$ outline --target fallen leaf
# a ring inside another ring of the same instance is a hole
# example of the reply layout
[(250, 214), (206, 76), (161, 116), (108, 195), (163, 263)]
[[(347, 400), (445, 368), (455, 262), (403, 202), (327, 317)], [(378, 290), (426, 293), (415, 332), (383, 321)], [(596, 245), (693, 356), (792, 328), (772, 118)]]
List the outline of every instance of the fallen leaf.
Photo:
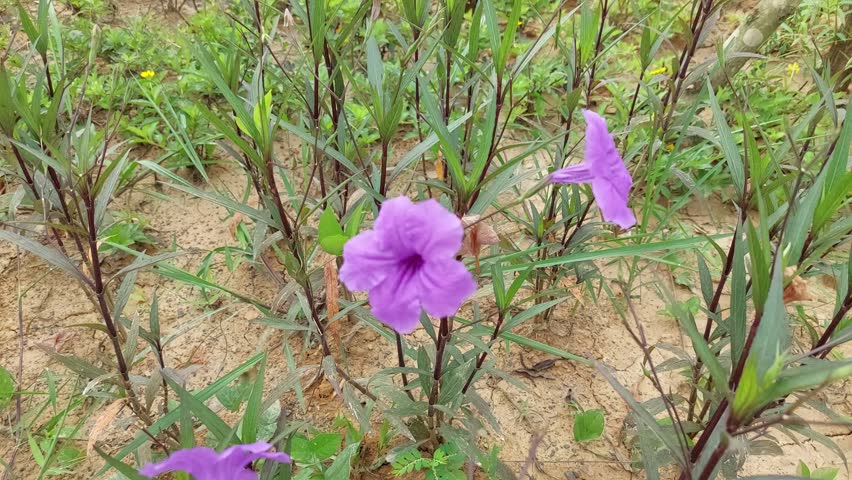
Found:
[(116, 400), (106, 407), (97, 418), (89, 434), (86, 449), (87, 455), (91, 455), (97, 442), (99, 441), (107, 429), (115, 419), (122, 408), (125, 400), (121, 398)]
[(332, 256), (324, 265), (324, 275), (326, 299), (326, 306), (328, 326), (328, 332), (332, 340), (333, 345), (339, 345), (339, 338), (340, 322), (334, 322), (333, 319), (339, 312), (339, 288), (337, 266)]

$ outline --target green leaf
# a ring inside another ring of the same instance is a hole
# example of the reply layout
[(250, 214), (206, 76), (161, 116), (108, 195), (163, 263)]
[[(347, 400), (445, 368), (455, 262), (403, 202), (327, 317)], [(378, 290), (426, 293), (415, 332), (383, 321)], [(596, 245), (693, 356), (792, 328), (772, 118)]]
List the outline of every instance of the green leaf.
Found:
[(343, 246), (349, 238), (344, 232), (335, 215), (331, 207), (332, 206), (328, 206), (321, 215), (318, 228), (318, 237), (321, 248), (328, 253), (337, 256), (342, 255), (343, 250)]
[(131, 480), (144, 480), (147, 478), (141, 476), (134, 468), (107, 454), (96, 445), (94, 448), (99, 455), (106, 461), (107, 465), (117, 470), (122, 475)]
[(65, 256), (55, 249), (43, 245), (31, 239), (5, 229), (0, 229), (0, 239), (14, 244), (20, 248), (34, 254), (51, 265), (65, 271), (70, 274), (79, 281), (83, 283), (87, 282), (87, 280), (72, 262)]
[(242, 421), (242, 425), (241, 436), (244, 443), (253, 443), (257, 440), (258, 420), (261, 413), (261, 404), (263, 396), (263, 391), (266, 362), (266, 357), (259, 363), (258, 372), (255, 381), (251, 388), (251, 391)]
[(351, 459), (357, 453), (360, 443), (357, 442), (346, 446), (343, 451), (339, 453), (332, 464), (325, 473), (325, 478), (329, 480), (344, 480), (350, 478), (351, 464)]
[(227, 387), (217, 392), (216, 397), (217, 399), (224, 407), (233, 412), (237, 412), (240, 408), (242, 404), (250, 394), (252, 390), (251, 384), (245, 382), (241, 382), (235, 385)]
[(575, 441), (580, 442), (584, 442), (596, 440), (600, 438), (603, 432), (605, 424), (603, 410), (599, 409), (593, 409), (578, 413), (574, 418), (573, 433)]
[[(167, 375), (163, 376), (173, 390), (179, 394), (182, 408), (188, 408), (207, 428), (216, 438), (221, 443), (228, 442), (235, 433), (219, 416), (203, 403), (204, 402), (189, 392)], [(237, 437), (237, 443), (241, 443)]]
[(745, 418), (755, 407), (759, 394), (759, 389), (756, 365), (752, 358), (746, 361), (741, 378), (737, 386), (732, 407), (734, 414), (739, 418)]
[(839, 472), (839, 468), (823, 467), (815, 470), (810, 474), (810, 478), (814, 479), (823, 480), (835, 480)]
[(783, 284), (781, 256), (779, 254), (773, 269), (772, 279), (766, 302), (762, 309), (762, 313), (751, 351), (749, 356), (755, 359), (757, 370), (758, 380), (763, 383), (766, 379), (764, 377), (780, 355), (784, 355), (790, 343), (791, 337), (790, 327), (783, 302)]
[(10, 404), (16, 390), (15, 387), (15, 382), (10, 372), (2, 366), (0, 366), (0, 410), (2, 410)]
[(715, 354), (711, 351), (710, 347), (702, 335), (698, 330), (692, 313), (688, 311), (679, 303), (674, 305), (674, 308), (678, 319), (684, 330), (690, 338), (694, 350), (697, 356), (704, 364), (707, 367), (716, 388), (722, 390), (727, 394), (728, 379), (723, 368)]
[(743, 161), (740, 155), (738, 147), (734, 139), (730, 128), (716, 98), (713, 87), (709, 82), (709, 77), (707, 81), (710, 105), (714, 115), (714, 120), (716, 128), (719, 134), (719, 139), (722, 151), (725, 158), (738, 195), (742, 195), (745, 190), (745, 173)]
[[(158, 434), (180, 419), (181, 412), (184, 411), (185, 405), (180, 405), (182, 406), (171, 411), (162, 417), (147, 429), (147, 432), (138, 434), (133, 441), (124, 446), (115, 458), (119, 461), (150, 439), (147, 434), (156, 435)], [(195, 394), (194, 398), (202, 402), (207, 400), (236, 379), (241, 375), (249, 370), (262, 359), (266, 357), (262, 353), (254, 356), (233, 370), (221, 377), (210, 385)], [(103, 468), (98, 473), (99, 476), (107, 469)]]
[(728, 327), (731, 340), (731, 369), (736, 368), (745, 345), (747, 325), (747, 285), (745, 265), (746, 244), (743, 240), (743, 223), (738, 223), (733, 241), (735, 250), (733, 260), (731, 286), (730, 316), (728, 320)]
[(341, 434), (335, 433), (321, 433), (317, 435), (310, 441), (309, 446), (311, 452), (320, 461), (328, 459), (335, 455), (339, 450), (343, 437)]

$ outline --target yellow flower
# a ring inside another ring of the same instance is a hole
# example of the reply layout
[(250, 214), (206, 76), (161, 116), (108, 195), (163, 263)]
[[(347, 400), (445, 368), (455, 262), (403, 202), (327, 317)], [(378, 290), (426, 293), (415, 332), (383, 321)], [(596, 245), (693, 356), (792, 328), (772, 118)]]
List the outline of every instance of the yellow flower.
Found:
[(800, 72), (800, 67), (798, 63), (794, 62), (787, 65), (786, 69), (788, 76), (792, 78), (792, 77)]
[(665, 148), (667, 152), (672, 152), (674, 149), (674, 144), (673, 144), (669, 143), (671, 144), (667, 144)]
[(155, 72), (151, 70), (145, 70), (140, 73), (140, 77), (144, 79), (150, 79), (154, 77), (155, 76)]
[(523, 25), (523, 21), (519, 19), (517, 22), (517, 26), (520, 27)]
[(667, 67), (664, 66), (662, 67), (652, 70), (649, 72), (648, 73), (653, 76), (654, 75), (662, 74), (667, 72)]

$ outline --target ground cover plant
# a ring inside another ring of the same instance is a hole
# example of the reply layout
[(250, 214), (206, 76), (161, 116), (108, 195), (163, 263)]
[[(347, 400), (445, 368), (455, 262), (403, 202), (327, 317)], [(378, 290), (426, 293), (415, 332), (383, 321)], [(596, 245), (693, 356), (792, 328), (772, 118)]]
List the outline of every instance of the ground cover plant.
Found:
[(0, 411), (3, 478), (178, 478), (213, 479), (478, 478), (845, 478), (852, 439), (852, 252), (849, 96), (852, 6), (848, 0), (587, 0), (214, 1), (0, 0), (0, 305)]

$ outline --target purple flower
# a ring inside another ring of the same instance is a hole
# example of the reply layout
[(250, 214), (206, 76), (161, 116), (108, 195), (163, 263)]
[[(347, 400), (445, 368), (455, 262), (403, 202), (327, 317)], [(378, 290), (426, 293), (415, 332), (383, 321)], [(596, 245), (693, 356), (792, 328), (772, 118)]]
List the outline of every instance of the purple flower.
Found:
[(463, 229), (460, 219), (432, 199), (414, 204), (405, 196), (384, 201), (373, 229), (362, 232), (344, 244), (343, 255), (344, 261), (339, 274), (340, 279), (350, 291), (369, 290), (369, 299), (374, 316), (400, 333), (410, 333), (418, 325), (421, 309), (436, 317), (447, 317), (455, 314), (465, 299), (476, 290), (476, 284), (470, 272), (455, 257), (462, 245)]
[(270, 452), (272, 445), (264, 441), (250, 444), (232, 446), (219, 453), (212, 449), (205, 447), (198, 447), (176, 451), (166, 459), (158, 463), (145, 465), (140, 471), (141, 476), (152, 478), (163, 473), (174, 471), (183, 471), (193, 476), (195, 480), (257, 480), (257, 475), (250, 467), (252, 462), (257, 459), (263, 458), (282, 463), (290, 463), (291, 459), (287, 454), (279, 452)]
[(636, 219), (627, 204), (629, 192), (632, 186), (632, 179), (616, 149), (614, 141), (608, 131), (606, 121), (596, 113), (589, 110), (582, 110), (587, 124), (585, 158), (584, 162), (555, 171), (549, 177), (552, 183), (591, 183), (594, 196), (606, 221), (614, 223), (625, 229), (635, 225)]

